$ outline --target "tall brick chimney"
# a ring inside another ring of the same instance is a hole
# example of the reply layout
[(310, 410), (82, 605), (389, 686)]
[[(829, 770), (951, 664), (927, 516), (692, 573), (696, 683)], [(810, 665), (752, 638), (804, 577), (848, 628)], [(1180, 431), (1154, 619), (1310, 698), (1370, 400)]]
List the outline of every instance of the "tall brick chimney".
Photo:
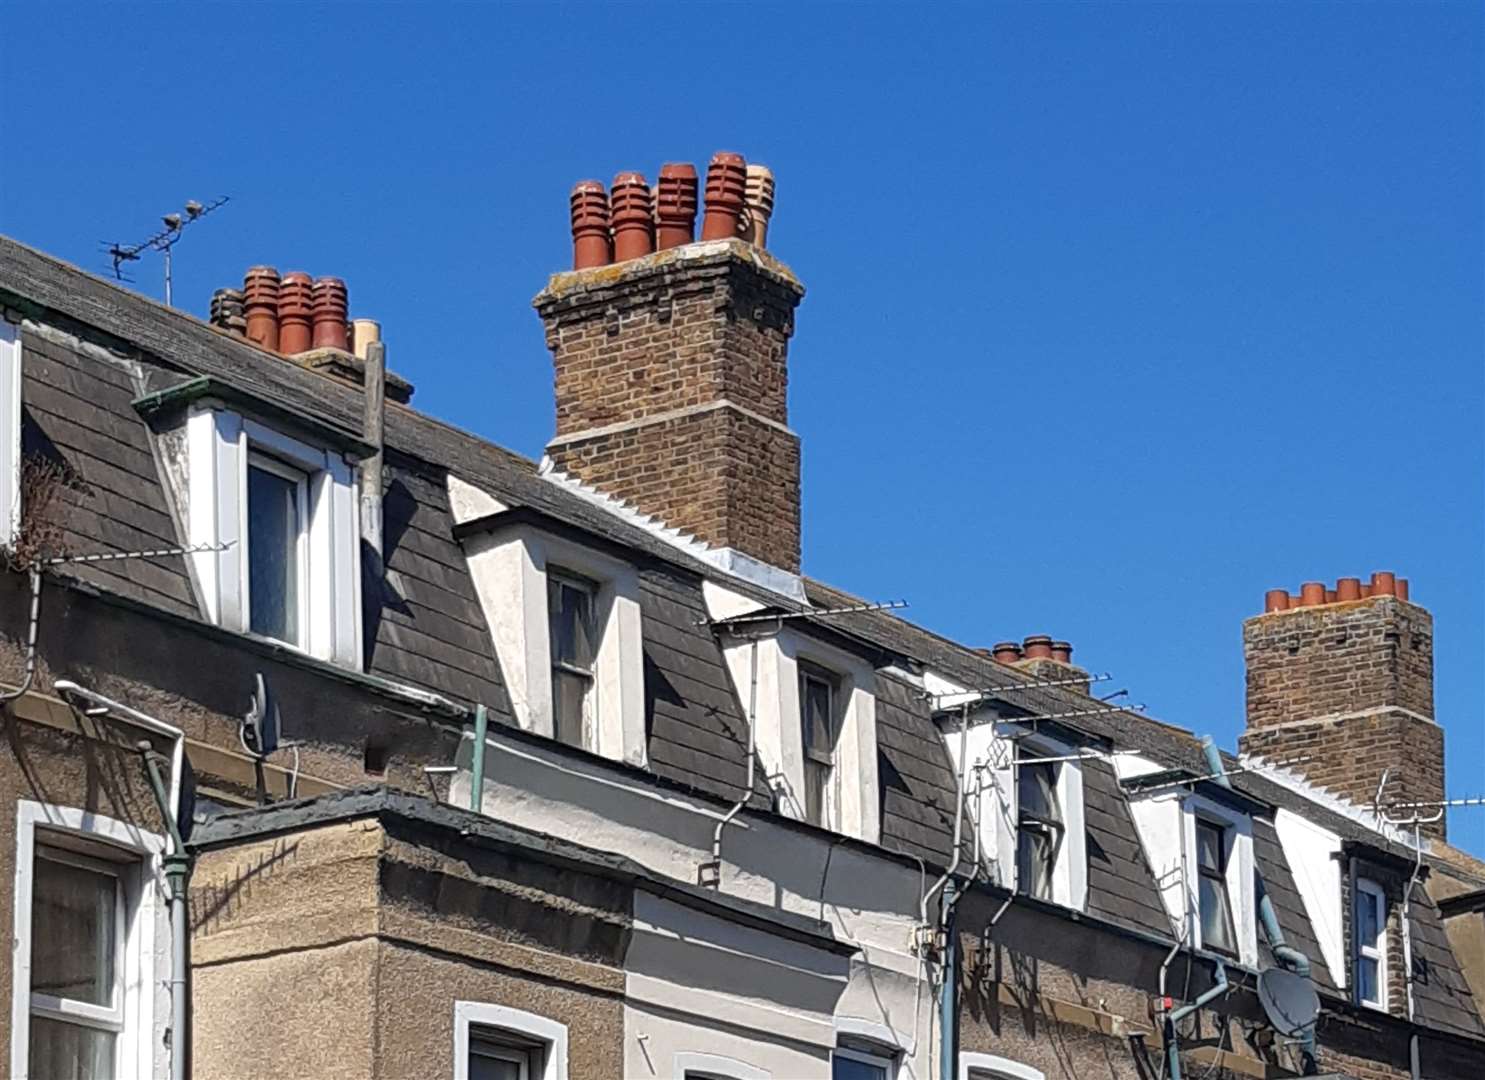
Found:
[(543, 321), (555, 368), (556, 433), (545, 450), (555, 468), (715, 547), (729, 549), (795, 573), (800, 564), (800, 444), (787, 425), (787, 345), (804, 290), (791, 271), (762, 248), (737, 237), (683, 244), (626, 261), (555, 274), (533, 302)]
[[(1372, 802), (1383, 770), (1390, 770), (1386, 801), (1423, 801), (1444, 799), (1444, 733), (1433, 717), (1432, 618), (1427, 610), (1409, 601), (1407, 582), (1379, 572), (1368, 586), (1353, 578), (1340, 579), (1335, 589), (1308, 582), (1297, 597), (1279, 589), (1268, 593), (1265, 613), (1245, 620), (1243, 632), (1247, 694), (1247, 729), (1239, 740), (1240, 750), (1274, 761), (1309, 755), (1310, 760), (1291, 767), (1313, 783), (1363, 806)], [(1446, 834), (1443, 819), (1423, 829), (1440, 838)]]

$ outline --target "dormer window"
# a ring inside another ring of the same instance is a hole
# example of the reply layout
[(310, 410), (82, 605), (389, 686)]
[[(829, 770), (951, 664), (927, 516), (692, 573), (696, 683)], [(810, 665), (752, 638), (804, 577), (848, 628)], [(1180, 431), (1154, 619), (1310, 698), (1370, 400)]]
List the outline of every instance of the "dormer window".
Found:
[(1198, 907), (1203, 945), (1207, 949), (1236, 957), (1239, 950), (1227, 885), (1228, 865), (1228, 832), (1223, 826), (1198, 817), (1196, 824), (1196, 843), (1198, 883)]
[(1355, 882), (1353, 916), (1354, 935), (1356, 944), (1354, 964), (1356, 997), (1359, 1004), (1384, 1011), (1387, 1007), (1386, 972), (1387, 942), (1387, 902), (1382, 888), (1372, 880), (1360, 878)]
[(308, 519), (307, 477), (304, 472), (264, 454), (253, 453), (249, 456), (247, 487), (248, 622), (250, 631), (300, 647), (306, 638), (307, 594), (302, 584), (306, 578), (308, 538), (305, 525)]
[(801, 660), (798, 664), (802, 741), (804, 803), (805, 819), (817, 825), (827, 824), (827, 803), (835, 761), (835, 747), (839, 732), (837, 701), (839, 694), (839, 678), (818, 665)]
[(1019, 764), (1017, 771), (1018, 811), (1017, 828), (1017, 879), (1020, 890), (1038, 899), (1055, 900), (1056, 870), (1064, 833), (1063, 815), (1058, 794), (1060, 763), (1043, 761)]
[(576, 746), (585, 746), (591, 724), (591, 707), (595, 680), (594, 669), (598, 640), (595, 612), (598, 587), (595, 582), (561, 569), (549, 567), (547, 573), (548, 616), (552, 673), (552, 702), (554, 734), (558, 740)]

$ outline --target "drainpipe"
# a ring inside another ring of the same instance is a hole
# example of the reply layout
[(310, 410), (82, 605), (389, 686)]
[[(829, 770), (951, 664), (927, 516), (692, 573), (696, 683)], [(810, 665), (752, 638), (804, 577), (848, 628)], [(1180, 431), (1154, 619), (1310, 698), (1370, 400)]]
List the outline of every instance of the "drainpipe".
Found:
[(179, 829), (184, 758), (184, 734), (180, 729), (88, 690), (69, 680), (55, 680), (53, 689), (77, 709), (71, 698), (79, 698), (86, 704), (79, 710), (87, 715), (100, 716), (116, 713), (136, 725), (173, 740), (171, 759), (171, 775), (168, 787), (161, 777), (152, 745), (147, 741), (137, 744), (145, 762), (154, 796), (167, 827), (170, 849), (161, 861), (168, 887), (171, 929), (172, 972), (170, 986), (172, 1013), (171, 1040), (171, 1080), (186, 1080), (189, 1048), (189, 995), (187, 950), (189, 942), (187, 883), (194, 859), (187, 852)]
[(1218, 958), (1215, 969), (1216, 983), (1192, 1002), (1172, 1011), (1167, 1015), (1164, 1026), (1164, 1037), (1167, 1065), (1166, 1073), (1168, 1080), (1182, 1080), (1179, 1057), (1179, 1041), (1176, 1029), (1178, 1023), (1227, 992), (1229, 987), (1224, 963)]
[(480, 704), (476, 706), (474, 721), (474, 754), (472, 762), (472, 772), (470, 802), (470, 809), (475, 812), (482, 811), (482, 803), (488, 723), (487, 706)]
[(954, 878), (948, 878), (944, 885), (941, 923), (945, 937), (940, 994), (940, 1080), (954, 1080), (957, 1076), (957, 1031), (956, 1016), (959, 967), (956, 910), (958, 896)]
[[(1257, 912), (1275, 960), (1286, 969), (1304, 978), (1311, 977), (1311, 963), (1303, 952), (1287, 944), (1261, 874), (1255, 861), (1255, 883), (1257, 898)], [(1232, 786), (1224, 768), (1218, 749), (1210, 736), (1203, 736), (1202, 747), (1209, 771), (1217, 783), (1230, 790)], [(1313, 1022), (1305, 1028), (1301, 1037), (1302, 1075), (1313, 1075), (1317, 1072), (1315, 1026)]]
[[(725, 828), (742, 810), (752, 798), (754, 792), (756, 747), (756, 709), (758, 678), (758, 637), (753, 635), (750, 646), (750, 683), (747, 719), (748, 734), (746, 786), (740, 798), (717, 823), (713, 834), (711, 861), (698, 870), (700, 883), (720, 889), (722, 857), (722, 839)], [(716, 877), (708, 882), (705, 877), (710, 870)]]

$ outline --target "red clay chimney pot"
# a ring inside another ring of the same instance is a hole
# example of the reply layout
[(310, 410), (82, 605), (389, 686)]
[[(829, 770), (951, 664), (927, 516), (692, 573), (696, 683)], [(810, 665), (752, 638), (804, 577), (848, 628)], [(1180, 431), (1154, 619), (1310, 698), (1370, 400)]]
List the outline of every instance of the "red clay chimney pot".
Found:
[(1301, 588), (1302, 606), (1316, 606), (1326, 604), (1326, 589), (1324, 584), (1320, 582), (1305, 582)]
[(614, 241), (614, 260), (620, 262), (650, 254), (654, 251), (654, 207), (650, 189), (643, 175), (637, 172), (621, 172), (615, 176), (610, 195), (611, 217)]
[(278, 304), (280, 287), (280, 278), (277, 270), (270, 266), (255, 266), (248, 269), (245, 275), (243, 288), (247, 338), (264, 348), (275, 351), (279, 348)]
[(280, 351), (289, 355), (305, 352), (312, 347), (313, 280), (308, 273), (296, 271), (284, 275), (280, 284), (278, 308)]
[(580, 270), (606, 265), (612, 261), (612, 251), (610, 237), (610, 208), (606, 190), (598, 180), (584, 180), (575, 185), (570, 196), (571, 229), (574, 246), (574, 270)]
[(1051, 645), (1052, 659), (1065, 664), (1071, 664), (1071, 656), (1073, 649), (1072, 644), (1066, 641), (1053, 641)]
[(720, 152), (713, 155), (707, 173), (705, 191), (705, 211), (701, 240), (725, 239), (737, 235), (739, 219), (745, 207), (746, 183), (746, 162), (740, 154)]
[(1395, 595), (1396, 589), (1395, 577), (1392, 572), (1384, 571), (1377, 571), (1372, 574), (1371, 581), (1371, 596)]
[(1013, 641), (997, 642), (992, 648), (991, 653), (993, 659), (1002, 664), (1014, 664), (1021, 659), (1021, 646)]
[(1403, 578), (1397, 578), (1395, 581), (1395, 594), (1397, 598), (1406, 601), (1410, 600), (1409, 589), (1409, 579)]
[(333, 348), (349, 352), (347, 333), (348, 292), (344, 281), (334, 277), (321, 277), (314, 284), (312, 294), (313, 348)]
[(1032, 635), (1025, 638), (1023, 644), (1024, 658), (1029, 659), (1052, 659), (1052, 639), (1047, 635)]
[(1361, 585), (1359, 579), (1354, 577), (1338, 578), (1335, 598), (1339, 601), (1350, 601), (1359, 599), (1361, 595)]
[(1265, 613), (1289, 610), (1289, 595), (1285, 589), (1271, 589), (1265, 593)]
[(696, 168), (688, 163), (667, 163), (661, 167), (655, 195), (655, 214), (657, 226), (656, 250), (667, 250), (693, 241), (698, 202), (698, 183)]

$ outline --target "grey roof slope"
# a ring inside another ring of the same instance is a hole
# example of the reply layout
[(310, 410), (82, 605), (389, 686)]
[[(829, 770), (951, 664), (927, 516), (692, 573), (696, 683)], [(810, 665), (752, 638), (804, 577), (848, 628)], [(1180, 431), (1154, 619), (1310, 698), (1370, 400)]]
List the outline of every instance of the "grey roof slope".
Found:
[[(876, 680), (876, 708), (882, 845), (944, 866), (952, 857), (956, 780), (947, 751), (929, 714), (927, 704), (915, 686), (884, 672), (878, 672)], [(966, 857), (973, 858), (973, 850), (966, 849)]]
[(1414, 960), (1414, 976), (1413, 989), (1417, 1016), (1422, 1022), (1473, 1037), (1485, 1037), (1485, 1021), (1464, 977), (1448, 940), (1440, 910), (1420, 883), (1414, 886), (1412, 902), (1410, 906)]
[(1122, 925), (1146, 931), (1170, 929), (1170, 918), (1159, 896), (1156, 880), (1140, 840), (1129, 808), (1111, 764), (1091, 758), (1083, 766), (1087, 859), (1088, 910)]
[[(1319, 944), (1276, 831), (1272, 823), (1261, 818), (1254, 818), (1253, 823), (1254, 857), (1286, 943), (1302, 952), (1310, 960), (1312, 976), (1318, 988), (1337, 992), (1338, 985), (1325, 963)], [(1272, 951), (1265, 935), (1259, 932), (1259, 948), (1265, 965), (1272, 964)]]
[[(130, 404), (138, 392), (136, 380), (126, 370), (83, 355), (68, 345), (22, 330), (23, 455), (39, 457), (62, 467), (68, 478), (55, 503), (64, 554), (79, 555), (173, 548), (180, 543), (164, 494), (148, 433)], [(196, 615), (197, 605), (182, 557), (163, 557), (68, 565), (66, 573), (112, 591), (186, 615)]]

